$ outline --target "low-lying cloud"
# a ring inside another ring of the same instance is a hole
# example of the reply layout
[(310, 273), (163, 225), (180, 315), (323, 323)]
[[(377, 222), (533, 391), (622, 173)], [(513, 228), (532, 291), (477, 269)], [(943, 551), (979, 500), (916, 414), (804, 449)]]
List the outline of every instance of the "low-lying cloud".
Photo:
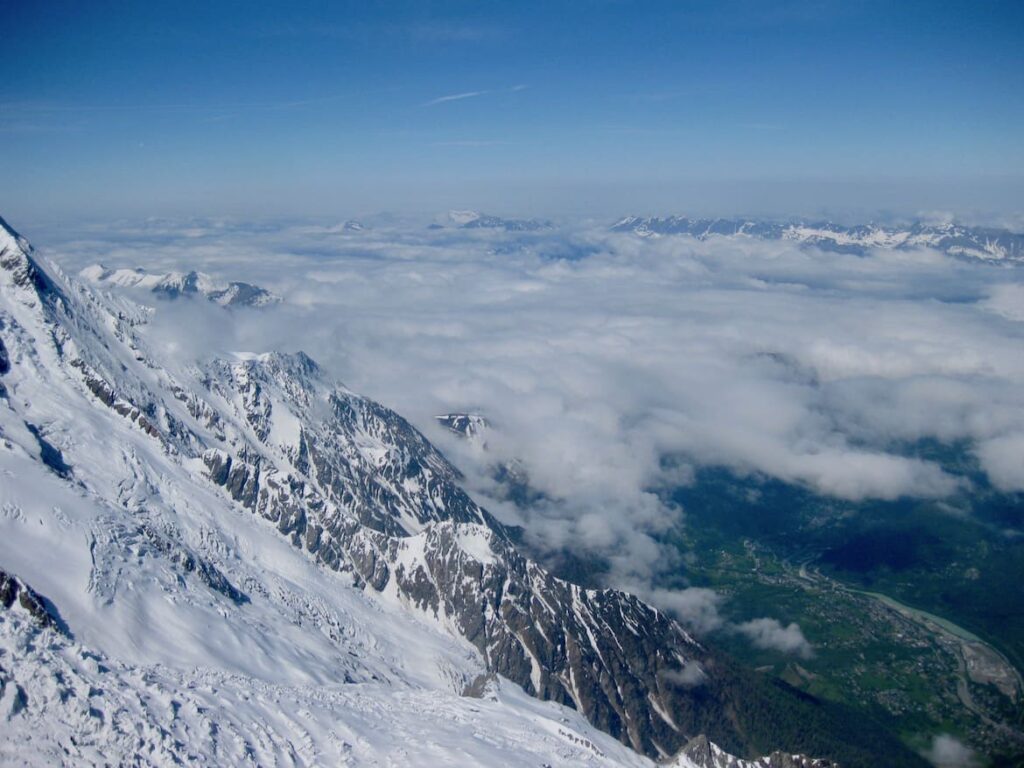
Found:
[(937, 768), (976, 768), (982, 764), (976, 753), (956, 738), (948, 734), (936, 736), (930, 748), (926, 751), (924, 756)]
[(700, 636), (723, 627), (725, 622), (720, 613), (720, 608), (724, 600), (723, 596), (711, 589), (699, 587), (691, 587), (679, 590), (655, 589), (645, 591), (642, 586), (637, 590), (649, 602), (669, 613), (686, 627)]
[(686, 688), (693, 688), (698, 687), (704, 684), (708, 678), (707, 674), (699, 662), (692, 660), (688, 660), (680, 670), (669, 670), (665, 675), (666, 678), (677, 685)]
[(797, 624), (793, 623), (783, 626), (778, 620), (771, 618), (759, 618), (736, 625), (735, 630), (746, 636), (755, 647), (798, 656), (802, 658), (810, 658), (813, 654), (812, 647)]

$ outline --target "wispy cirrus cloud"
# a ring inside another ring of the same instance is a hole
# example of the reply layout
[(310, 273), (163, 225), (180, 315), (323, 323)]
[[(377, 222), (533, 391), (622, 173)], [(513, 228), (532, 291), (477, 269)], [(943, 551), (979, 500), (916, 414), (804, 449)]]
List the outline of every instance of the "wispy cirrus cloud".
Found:
[(492, 90), (483, 90), (462, 92), (458, 93), (441, 96), (424, 103), (423, 106), (432, 106), (443, 103), (468, 99), (498, 93), (517, 93), (525, 90), (530, 87), (525, 84), (516, 84), (507, 88)]
[(489, 91), (484, 90), (482, 91), (472, 91), (440, 96), (427, 102), (422, 106), (433, 106), (439, 104), (479, 97), (488, 94)]

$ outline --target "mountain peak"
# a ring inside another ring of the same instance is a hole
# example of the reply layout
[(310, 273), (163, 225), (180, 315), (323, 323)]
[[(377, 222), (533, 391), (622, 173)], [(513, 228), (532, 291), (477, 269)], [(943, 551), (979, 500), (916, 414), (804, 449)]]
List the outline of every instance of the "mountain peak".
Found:
[(478, 212), (470, 210), (450, 210), (448, 213), (448, 220), (458, 226), (464, 226), (480, 219), (482, 215)]
[(22, 295), (31, 304), (37, 299), (48, 305), (52, 305), (62, 295), (60, 290), (42, 267), (37, 262), (34, 249), (28, 241), (20, 235), (0, 217), (0, 269), (16, 289), (30, 292)]

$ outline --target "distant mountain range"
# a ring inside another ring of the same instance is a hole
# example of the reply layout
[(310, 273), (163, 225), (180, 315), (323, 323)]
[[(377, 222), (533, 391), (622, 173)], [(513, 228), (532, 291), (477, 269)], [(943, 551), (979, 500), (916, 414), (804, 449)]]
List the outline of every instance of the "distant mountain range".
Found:
[(903, 249), (932, 248), (953, 257), (1004, 263), (1018, 263), (1024, 261), (1024, 235), (1003, 229), (971, 227), (955, 224), (936, 224), (916, 223), (905, 226), (862, 225), (844, 226), (828, 222), (811, 223), (796, 221), (785, 222), (751, 219), (729, 218), (646, 217), (628, 216), (612, 225), (612, 231), (628, 232), (644, 237), (683, 235), (703, 240), (715, 237), (744, 237), (767, 240), (785, 240), (830, 251), (863, 255), (873, 248)]
[(161, 298), (172, 299), (194, 296), (200, 296), (221, 306), (234, 307), (260, 307), (279, 302), (281, 298), (261, 287), (248, 283), (235, 281), (224, 283), (218, 282), (206, 274), (195, 271), (184, 272), (150, 273), (140, 269), (109, 269), (100, 264), (95, 264), (83, 269), (79, 274), (83, 279), (100, 286), (111, 287), (147, 289)]
[[(462, 229), (498, 229), (513, 232), (527, 232), (544, 230), (552, 227), (550, 222), (538, 219), (508, 219), (468, 210), (451, 210), (446, 217), (449, 224)], [(440, 228), (444, 225), (434, 224), (434, 228)]]

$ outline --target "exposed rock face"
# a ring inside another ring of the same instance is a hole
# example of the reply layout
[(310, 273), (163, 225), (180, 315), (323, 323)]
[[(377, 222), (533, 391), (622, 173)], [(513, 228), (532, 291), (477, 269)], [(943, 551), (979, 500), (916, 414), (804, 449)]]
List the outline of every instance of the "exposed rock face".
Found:
[(45, 599), (20, 579), (0, 569), (0, 607), (9, 610), (17, 606), (24, 611), (40, 626), (60, 630), (58, 619), (48, 607)]
[(740, 236), (769, 240), (786, 240), (827, 250), (862, 255), (875, 246), (901, 250), (929, 247), (954, 257), (1005, 262), (1024, 262), (1024, 235), (1001, 229), (969, 227), (952, 224), (933, 225), (917, 223), (905, 227), (869, 225), (847, 227), (827, 222), (811, 223), (732, 219), (695, 219), (675, 216), (663, 218), (629, 216), (612, 225), (612, 231), (631, 232), (642, 236), (687, 235), (702, 240), (715, 236), (729, 237)]
[(440, 524), (414, 538), (390, 542), (386, 553), (393, 573), (393, 587), (417, 607), (446, 618), (480, 650), (491, 670), (521, 684), (529, 693), (577, 708), (593, 723), (644, 753), (672, 752), (680, 736), (669, 715), (680, 692), (666, 679), (700, 648), (676, 623), (632, 596), (612, 590), (586, 590), (555, 578), (517, 553), (508, 542), (483, 526)]
[[(518, 683), (532, 694), (576, 707), (594, 724), (647, 754), (670, 754), (684, 738), (670, 720), (675, 698), (686, 693), (666, 682), (700, 647), (672, 621), (635, 598), (617, 591), (587, 591), (555, 578), (517, 553), (500, 525), (458, 488), (459, 473), (405, 420), (380, 405), (325, 383), (314, 363), (305, 356), (273, 354), (242, 361), (217, 361), (203, 369), (203, 383), (224, 401), (240, 430), (226, 428), (233, 451), (213, 450), (204, 454), (210, 477), (244, 505), (263, 516), (331, 568), (350, 571), (375, 590), (389, 593), (449, 625), (479, 649), (491, 670)], [(289, 434), (279, 421), (297, 417), (302, 426)], [(267, 447), (284, 454), (276, 463), (268, 456)], [(263, 451), (247, 442), (255, 437)]]
[[(460, 474), (415, 428), (393, 411), (324, 380), (319, 368), (307, 355), (274, 353), (242, 360), (215, 360), (196, 374), (223, 412), (231, 416), (236, 428), (229, 430), (228, 446), (239, 446), (236, 453), (214, 450), (203, 455), (212, 474), (241, 502), (267, 511), (276, 504), (292, 510), (285, 517), (299, 516), (311, 524), (310, 541), (318, 542), (346, 517), (390, 535), (408, 535), (433, 522), (448, 521), (496, 524), (459, 486)], [(268, 445), (280, 454), (283, 461), (269, 462), (266, 453), (246, 445), (251, 441)], [(313, 498), (313, 509), (299, 514), (294, 504)]]
[(490, 423), (483, 415), (472, 413), (449, 413), (435, 417), (440, 424), (453, 433), (468, 439), (483, 439), (484, 434), (490, 427)]

